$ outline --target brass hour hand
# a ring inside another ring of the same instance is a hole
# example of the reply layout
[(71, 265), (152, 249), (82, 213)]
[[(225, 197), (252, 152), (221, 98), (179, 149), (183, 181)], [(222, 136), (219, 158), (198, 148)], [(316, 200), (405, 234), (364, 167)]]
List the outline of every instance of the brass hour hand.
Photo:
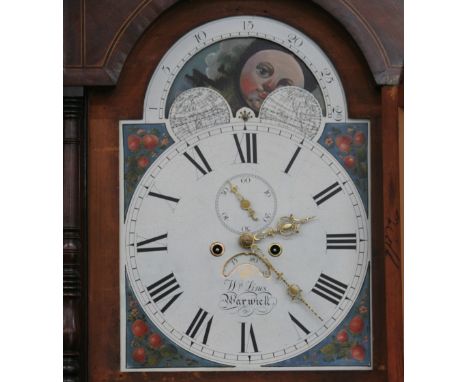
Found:
[(228, 183), (230, 188), (230, 192), (232, 192), (236, 197), (239, 200), (241, 209), (245, 210), (248, 214), (251, 219), (252, 217), (252, 220), (257, 221), (258, 219), (256, 215), (256, 212), (252, 209), (251, 204), (251, 202), (242, 195), (239, 191), (238, 186), (229, 181)]

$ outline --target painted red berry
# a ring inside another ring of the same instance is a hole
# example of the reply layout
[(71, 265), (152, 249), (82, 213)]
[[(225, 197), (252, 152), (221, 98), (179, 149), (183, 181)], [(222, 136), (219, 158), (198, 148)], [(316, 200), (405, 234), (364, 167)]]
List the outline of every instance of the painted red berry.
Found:
[(149, 135), (146, 135), (142, 138), (143, 144), (146, 149), (151, 150), (155, 148), (158, 145), (159, 141), (158, 137), (157, 136), (152, 134), (147, 134)]
[(354, 345), (351, 349), (351, 355), (355, 360), (362, 361), (365, 359), (365, 350), (362, 345), (356, 344), (358, 345)]
[(364, 326), (364, 322), (361, 316), (360, 315), (356, 315), (350, 322), (349, 325), (349, 329), (352, 333), (356, 334), (360, 333), (363, 330)]
[(148, 331), (148, 327), (146, 323), (143, 320), (139, 319), (138, 318), (132, 325), (132, 332), (136, 337), (140, 337), (144, 336), (147, 332)]
[(129, 150), (133, 152), (137, 151), (140, 147), (140, 144), (141, 140), (139, 136), (133, 134), (128, 136), (127, 141), (128, 146)]
[(336, 145), (340, 152), (348, 153), (349, 152), (351, 148), (351, 144), (353, 140), (351, 136), (347, 135), (340, 135), (336, 137), (335, 142)]
[(357, 131), (354, 135), (353, 141), (355, 145), (360, 146), (364, 143), (366, 139), (364, 133), (360, 131)]
[(343, 161), (346, 168), (351, 169), (355, 167), (356, 165), (356, 160), (355, 156), (351, 155), (348, 155), (344, 157)]
[(159, 348), (162, 344), (162, 340), (159, 334), (154, 333), (149, 336), (148, 341), (150, 345), (153, 349), (155, 349)]
[(336, 340), (341, 343), (344, 343), (348, 341), (348, 332), (347, 334), (346, 330), (341, 330), (336, 336)]
[(146, 356), (145, 349), (141, 347), (137, 347), (133, 352), (132, 356), (134, 361), (138, 362), (139, 363), (143, 363), (145, 360)]
[(139, 167), (142, 168), (144, 168), (148, 166), (149, 161), (147, 157), (145, 156), (141, 156), (138, 160), (137, 162)]

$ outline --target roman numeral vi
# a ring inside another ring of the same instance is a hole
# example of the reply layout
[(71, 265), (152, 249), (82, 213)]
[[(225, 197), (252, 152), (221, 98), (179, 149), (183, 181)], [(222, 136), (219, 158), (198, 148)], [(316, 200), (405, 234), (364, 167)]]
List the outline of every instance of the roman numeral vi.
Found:
[[(243, 353), (247, 352), (247, 350), (249, 342), (251, 343), (253, 348), (254, 352), (258, 352), (258, 348), (253, 328), (252, 324), (250, 324), (250, 326), (249, 333), (247, 333), (246, 327), (246, 323), (242, 321), (241, 326), (241, 352)], [(249, 340), (250, 337), (250, 342)]]

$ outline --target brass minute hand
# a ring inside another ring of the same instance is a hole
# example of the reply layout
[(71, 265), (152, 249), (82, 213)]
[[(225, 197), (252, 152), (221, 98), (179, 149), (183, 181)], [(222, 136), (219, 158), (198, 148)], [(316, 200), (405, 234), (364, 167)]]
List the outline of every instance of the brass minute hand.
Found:
[(241, 235), (239, 239), (239, 242), (242, 247), (250, 250), (255, 243), (260, 241), (267, 237), (276, 236), (274, 235), (289, 236), (299, 233), (301, 225), (306, 223), (314, 219), (314, 217), (297, 218), (292, 214), (291, 215), (282, 217), (279, 220), (275, 228), (270, 227), (262, 231), (255, 233), (247, 232)]
[(228, 181), (229, 187), (230, 185), (230, 190), (236, 197), (239, 200), (241, 209), (246, 210), (249, 216), (250, 217), (255, 221), (259, 220), (258, 219), (255, 212), (251, 207), (251, 202), (242, 195), (239, 191), (238, 187), (232, 183), (233, 182)]
[(320, 316), (304, 298), (302, 294), (302, 289), (296, 284), (292, 284), (287, 281), (282, 272), (279, 272), (272, 264), (263, 254), (257, 246), (253, 245), (251, 248), (251, 254), (255, 256), (261, 260), (268, 268), (276, 274), (277, 278), (283, 282), (286, 285), (289, 296), (294, 300), (296, 299), (300, 301), (321, 321), (324, 321)]

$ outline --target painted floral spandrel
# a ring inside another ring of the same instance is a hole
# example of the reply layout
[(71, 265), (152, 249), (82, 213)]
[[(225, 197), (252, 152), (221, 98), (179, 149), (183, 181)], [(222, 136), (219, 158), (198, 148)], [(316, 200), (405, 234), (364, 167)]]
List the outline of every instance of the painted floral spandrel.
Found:
[(145, 316), (140, 310), (137, 302), (130, 293), (126, 296), (129, 302), (127, 319), (129, 332), (127, 335), (130, 340), (131, 361), (138, 367), (170, 367), (182, 363), (189, 367), (197, 364), (196, 360), (186, 359), (180, 354), (175, 346), (167, 341), (159, 332), (152, 327), (152, 324), (148, 323)]

